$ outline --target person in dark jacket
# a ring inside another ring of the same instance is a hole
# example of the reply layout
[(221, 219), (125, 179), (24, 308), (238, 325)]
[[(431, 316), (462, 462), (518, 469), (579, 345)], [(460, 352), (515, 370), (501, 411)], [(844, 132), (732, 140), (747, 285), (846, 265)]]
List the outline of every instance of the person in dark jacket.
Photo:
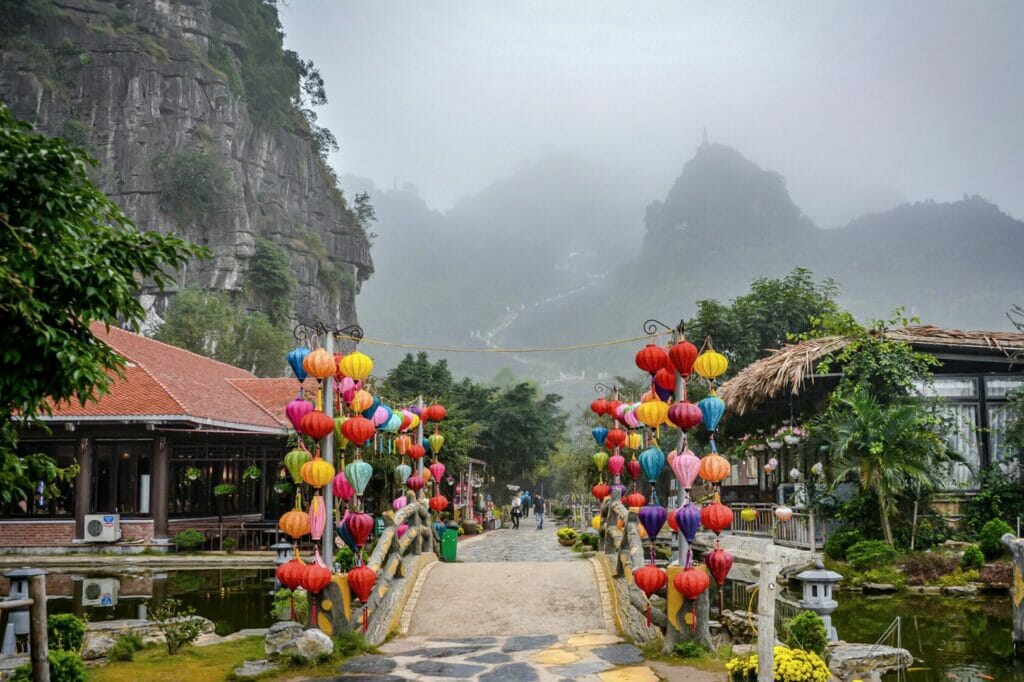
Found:
[(534, 500), (534, 514), (536, 521), (536, 528), (539, 530), (543, 528), (543, 524), (546, 501), (539, 493)]

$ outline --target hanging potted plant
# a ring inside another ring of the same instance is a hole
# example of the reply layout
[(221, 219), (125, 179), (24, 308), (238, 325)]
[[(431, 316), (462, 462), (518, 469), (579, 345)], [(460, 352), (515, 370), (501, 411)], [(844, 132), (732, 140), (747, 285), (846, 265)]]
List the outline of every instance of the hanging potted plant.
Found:
[(255, 465), (250, 465), (243, 471), (241, 477), (243, 481), (254, 481), (258, 480), (261, 476), (261, 471), (259, 467)]
[(200, 479), (202, 473), (200, 469), (196, 467), (191, 466), (186, 469), (184, 474), (184, 478), (186, 482), (191, 483), (196, 481)]
[(775, 435), (777, 439), (781, 437), (786, 444), (791, 446), (796, 444), (806, 436), (806, 431), (797, 426), (791, 425), (780, 427)]

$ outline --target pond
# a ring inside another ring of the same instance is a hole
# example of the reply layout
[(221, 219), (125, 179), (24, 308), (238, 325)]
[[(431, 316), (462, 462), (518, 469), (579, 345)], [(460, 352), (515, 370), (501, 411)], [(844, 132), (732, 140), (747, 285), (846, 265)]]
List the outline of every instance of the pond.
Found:
[[(832, 623), (841, 639), (849, 642), (874, 643), (898, 615), (902, 620), (902, 646), (915, 656), (914, 666), (902, 677), (911, 682), (949, 682), (953, 680), (1024, 680), (1024, 664), (1012, 659), (1012, 613), (1009, 593), (985, 594), (970, 598), (927, 595), (868, 596), (855, 591), (840, 591), (836, 595), (839, 606), (832, 615)], [(727, 590), (726, 607), (746, 610), (749, 598), (743, 589), (744, 585), (738, 582), (732, 590)], [(796, 591), (786, 590), (781, 597), (788, 602), (796, 602), (800, 596)], [(896, 673), (890, 673), (883, 680), (897, 680)], [(886, 644), (895, 645), (895, 640), (886, 640)]]

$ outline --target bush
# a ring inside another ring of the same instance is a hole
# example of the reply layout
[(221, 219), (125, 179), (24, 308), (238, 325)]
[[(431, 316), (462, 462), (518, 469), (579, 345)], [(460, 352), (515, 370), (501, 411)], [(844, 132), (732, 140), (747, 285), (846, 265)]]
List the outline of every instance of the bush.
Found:
[(47, 633), (50, 650), (57, 650), (77, 652), (81, 650), (86, 629), (86, 622), (73, 614), (58, 614), (47, 617)]
[(965, 551), (961, 559), (960, 566), (964, 569), (980, 569), (985, 564), (985, 558), (980, 548), (976, 545), (970, 545)]
[(940, 577), (934, 584), (944, 587), (953, 586), (962, 586), (972, 582), (977, 582), (980, 577), (979, 571), (973, 569), (969, 570), (964, 570), (959, 568), (951, 573)]
[(579, 540), (585, 545), (593, 549), (597, 549), (599, 542), (599, 536), (593, 532), (586, 532), (581, 534)]
[(157, 628), (164, 636), (169, 655), (175, 655), (183, 646), (196, 640), (201, 632), (201, 621), (195, 617), (195, 610), (191, 607), (186, 607), (177, 599), (168, 597), (157, 607), (149, 609), (149, 619), (154, 622)]
[(283, 587), (275, 592), (272, 608), (272, 615), (279, 620), (286, 620), (291, 618), (292, 607), (294, 604), (295, 621), (305, 625), (308, 620), (309, 610), (308, 595), (304, 589), (298, 589), (291, 591)]
[(362, 653), (373, 651), (373, 647), (369, 645), (361, 632), (357, 631), (339, 632), (334, 638), (334, 655), (344, 658), (349, 658)]
[(343, 545), (335, 555), (334, 560), (335, 563), (340, 565), (341, 572), (346, 573), (356, 565), (356, 555), (347, 545)]
[(108, 660), (113, 661), (132, 661), (135, 653), (143, 648), (142, 641), (137, 635), (130, 634), (118, 638), (112, 648), (108, 651), (107, 656)]
[(688, 659), (699, 658), (707, 651), (700, 643), (691, 641), (682, 641), (676, 643), (673, 648), (674, 655), (681, 658)]
[(819, 615), (811, 611), (804, 611), (785, 622), (784, 627), (786, 642), (788, 646), (814, 652), (820, 656), (824, 656), (825, 648), (828, 640), (824, 622)]
[(846, 560), (856, 569), (861, 570), (871, 568), (878, 568), (891, 564), (896, 558), (896, 550), (883, 541), (875, 540), (861, 540), (848, 548), (845, 554)]
[(861, 583), (887, 583), (899, 588), (905, 587), (906, 583), (906, 577), (902, 572), (891, 566), (871, 569), (862, 573), (858, 576)]
[[(774, 646), (774, 656), (773, 677), (776, 682), (828, 682), (831, 676), (826, 664), (818, 654), (798, 649), (792, 649), (782, 646)], [(731, 658), (725, 665), (732, 682), (757, 682), (757, 654), (748, 656)]]
[(223, 539), (222, 544), (223, 550), (230, 554), (233, 553), (237, 549), (238, 543), (236, 539), (232, 537), (228, 537)]
[(160, 209), (188, 223), (211, 220), (216, 210), (222, 208), (227, 204), (230, 193), (231, 173), (216, 156), (197, 150), (166, 151), (154, 160), (154, 173), (160, 195)]
[(557, 536), (560, 542), (569, 545), (574, 544), (578, 538), (579, 534), (572, 528), (565, 527), (557, 531)]
[[(70, 651), (50, 650), (48, 654), (48, 662), (51, 682), (86, 682), (86, 672), (85, 667), (78, 653)], [(8, 679), (11, 682), (31, 682), (32, 678), (31, 664), (27, 663), (17, 667)]]
[(1008, 476), (997, 466), (982, 471), (979, 483), (979, 492), (968, 499), (963, 524), (968, 532), (975, 533), (979, 532), (983, 525), (993, 519), (1000, 519), (1011, 524), (1020, 510), (1024, 508), (1024, 483), (1015, 476)]
[(1001, 539), (1004, 534), (1008, 533), (1012, 533), (1012, 528), (1005, 522), (1001, 519), (996, 518), (985, 523), (978, 535), (978, 544), (986, 559), (994, 559), (1000, 556), (1004, 553), (1005, 549)]
[(864, 539), (861, 531), (855, 528), (842, 528), (832, 533), (826, 540), (822, 549), (828, 557), (837, 560), (842, 560), (845, 556), (848, 548)]
[(191, 552), (196, 550), (206, 542), (205, 535), (194, 529), (188, 529), (177, 534), (173, 537), (172, 541), (175, 546), (177, 551), (186, 552)]
[(926, 553), (916, 554), (907, 557), (904, 568), (907, 583), (913, 585), (923, 585), (937, 580), (942, 576), (957, 570), (958, 563), (954, 557), (930, 552)]
[(1009, 586), (1012, 574), (1012, 566), (1008, 563), (999, 563), (983, 567), (979, 572), (979, 581), (988, 585)]
[[(952, 537), (953, 531), (942, 517), (925, 516), (919, 516), (914, 537), (914, 550), (922, 551), (941, 544)], [(894, 529), (894, 539), (897, 546), (909, 549), (912, 529), (912, 524), (898, 524)]]

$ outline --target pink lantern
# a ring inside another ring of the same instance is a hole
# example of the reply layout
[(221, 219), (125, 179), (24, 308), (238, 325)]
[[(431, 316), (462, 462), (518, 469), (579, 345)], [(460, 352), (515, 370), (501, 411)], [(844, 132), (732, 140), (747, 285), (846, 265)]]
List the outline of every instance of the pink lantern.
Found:
[(624, 421), (625, 415), (629, 405), (624, 403), (617, 406), (614, 411), (613, 415), (616, 420), (621, 422)]
[(409, 488), (415, 492), (417, 492), (424, 487), (424, 481), (422, 477), (418, 475), (412, 475), (407, 479), (406, 484)]
[(298, 434), (302, 433), (300, 425), (303, 418), (314, 409), (313, 404), (303, 398), (297, 398), (286, 405), (285, 409), (286, 415)]
[(607, 462), (607, 467), (610, 473), (614, 476), (619, 476), (621, 473), (625, 464), (625, 458), (617, 454), (609, 458)]
[(397, 538), (402, 538), (409, 528), (407, 524), (403, 523), (397, 527), (396, 532)]
[(681, 454), (674, 458), (670, 462), (670, 467), (684, 489), (689, 490), (692, 486), (699, 473), (700, 467), (700, 459), (688, 448)]
[(355, 491), (353, 487), (348, 481), (344, 471), (339, 471), (335, 476), (332, 482), (332, 491), (334, 496), (348, 502), (355, 494)]
[(406, 496), (400, 496), (393, 499), (392, 506), (395, 511), (397, 511), (407, 506), (408, 502)]
[(635, 410), (630, 411), (625, 413), (623, 420), (626, 425), (632, 428), (637, 428), (641, 425), (637, 417)]
[(374, 426), (378, 427), (388, 421), (390, 415), (385, 407), (381, 405), (376, 408), (371, 420)]
[(430, 472), (432, 480), (436, 481), (439, 484), (443, 477), (446, 470), (446, 468), (443, 463), (435, 461), (428, 468)]
[(349, 377), (343, 377), (338, 383), (338, 390), (341, 394), (343, 401), (347, 404), (351, 403), (356, 391), (355, 382)]

